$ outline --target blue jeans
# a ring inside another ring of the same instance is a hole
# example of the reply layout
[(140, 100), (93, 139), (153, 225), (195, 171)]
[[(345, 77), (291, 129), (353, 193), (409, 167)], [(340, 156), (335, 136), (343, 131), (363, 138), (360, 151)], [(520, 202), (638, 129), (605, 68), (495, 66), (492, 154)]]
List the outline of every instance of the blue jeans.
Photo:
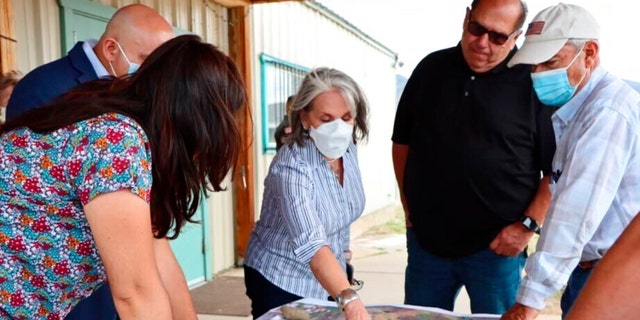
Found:
[(69, 314), (65, 318), (65, 320), (112, 320), (117, 319), (116, 309), (113, 300), (108, 284), (105, 283), (89, 297), (79, 302)]
[(504, 314), (514, 303), (517, 291), (521, 281), (522, 271), (527, 257), (524, 252), (515, 257), (507, 257), (498, 255), (489, 249), (464, 257), (451, 259), (434, 256), (420, 247), (413, 229), (407, 228), (407, 239), (408, 263), (405, 274), (405, 304), (442, 308), (448, 310), (452, 310), (457, 296), (464, 285), (470, 297), (472, 313)]
[(593, 269), (584, 269), (577, 266), (572, 273), (568, 281), (563, 294), (561, 298), (562, 317), (566, 316), (579, 294), (591, 273)]

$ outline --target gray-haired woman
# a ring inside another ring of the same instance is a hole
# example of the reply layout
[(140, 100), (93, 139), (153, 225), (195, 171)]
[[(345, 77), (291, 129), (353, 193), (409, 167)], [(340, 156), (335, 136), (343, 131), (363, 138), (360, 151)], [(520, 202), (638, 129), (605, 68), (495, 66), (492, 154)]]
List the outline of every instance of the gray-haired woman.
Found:
[(369, 319), (369, 315), (356, 292), (352, 290), (345, 271), (346, 253), (349, 249), (349, 232), (351, 224), (362, 214), (365, 204), (365, 198), (358, 164), (356, 142), (367, 137), (368, 132), (367, 123), (368, 103), (361, 89), (352, 78), (340, 71), (328, 68), (313, 69), (304, 79), (291, 106), (291, 137), (274, 158), (265, 181), (265, 187), (260, 219), (253, 230), (245, 257), (245, 279), (248, 295), (252, 301), (252, 313), (255, 319), (273, 308), (303, 298), (326, 299), (327, 295), (334, 297), (343, 311), (347, 320)]

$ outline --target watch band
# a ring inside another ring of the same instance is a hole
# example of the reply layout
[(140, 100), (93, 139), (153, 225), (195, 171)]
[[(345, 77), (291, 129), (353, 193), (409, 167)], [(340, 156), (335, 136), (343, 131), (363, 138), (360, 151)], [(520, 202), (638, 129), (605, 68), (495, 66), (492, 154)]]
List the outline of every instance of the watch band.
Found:
[(351, 288), (347, 288), (347, 289), (342, 290), (335, 298), (337, 304), (341, 311), (344, 311), (345, 307), (351, 302), (356, 300), (360, 298), (356, 291)]
[(522, 225), (527, 229), (538, 234), (540, 234), (540, 226), (537, 222), (536, 220), (529, 216), (523, 216), (521, 219)]

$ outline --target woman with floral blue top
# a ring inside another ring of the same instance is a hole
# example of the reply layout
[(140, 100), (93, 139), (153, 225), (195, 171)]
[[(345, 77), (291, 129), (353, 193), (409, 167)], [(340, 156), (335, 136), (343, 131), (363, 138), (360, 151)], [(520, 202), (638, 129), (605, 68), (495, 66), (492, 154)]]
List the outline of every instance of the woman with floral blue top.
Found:
[(245, 104), (246, 95), (240, 75), (232, 60), (212, 45), (203, 43), (198, 36), (184, 35), (168, 41), (153, 52), (136, 73), (127, 78), (100, 79), (81, 85), (48, 106), (34, 110), (8, 122), (0, 130), (0, 319), (63, 319), (73, 306), (108, 281), (120, 319), (197, 319), (183, 274), (170, 249), (167, 238), (175, 238), (186, 221), (190, 221), (201, 199), (200, 192), (210, 186), (216, 191), (222, 190), (220, 183), (235, 163), (240, 145), (240, 138), (233, 114)]

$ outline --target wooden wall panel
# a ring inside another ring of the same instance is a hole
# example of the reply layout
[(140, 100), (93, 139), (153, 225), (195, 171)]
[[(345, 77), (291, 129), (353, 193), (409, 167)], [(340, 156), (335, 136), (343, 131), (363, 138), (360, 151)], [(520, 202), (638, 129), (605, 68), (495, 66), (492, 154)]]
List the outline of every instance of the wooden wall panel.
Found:
[(0, 72), (4, 73), (8, 71), (17, 69), (16, 52), (16, 42), (13, 17), (10, 4), (10, 0), (0, 0)]
[(234, 22), (229, 25), (229, 55), (236, 63), (240, 71), (244, 76), (245, 83), (249, 100), (242, 113), (236, 117), (242, 136), (245, 148), (240, 156), (234, 178), (235, 212), (236, 219), (235, 223), (236, 253), (238, 257), (238, 264), (242, 264), (244, 255), (255, 220), (254, 194), (255, 186), (254, 151), (255, 147), (252, 117), (252, 109), (251, 70), (251, 59), (250, 54), (251, 50), (249, 18), (246, 14), (246, 7), (229, 8), (229, 20)]

